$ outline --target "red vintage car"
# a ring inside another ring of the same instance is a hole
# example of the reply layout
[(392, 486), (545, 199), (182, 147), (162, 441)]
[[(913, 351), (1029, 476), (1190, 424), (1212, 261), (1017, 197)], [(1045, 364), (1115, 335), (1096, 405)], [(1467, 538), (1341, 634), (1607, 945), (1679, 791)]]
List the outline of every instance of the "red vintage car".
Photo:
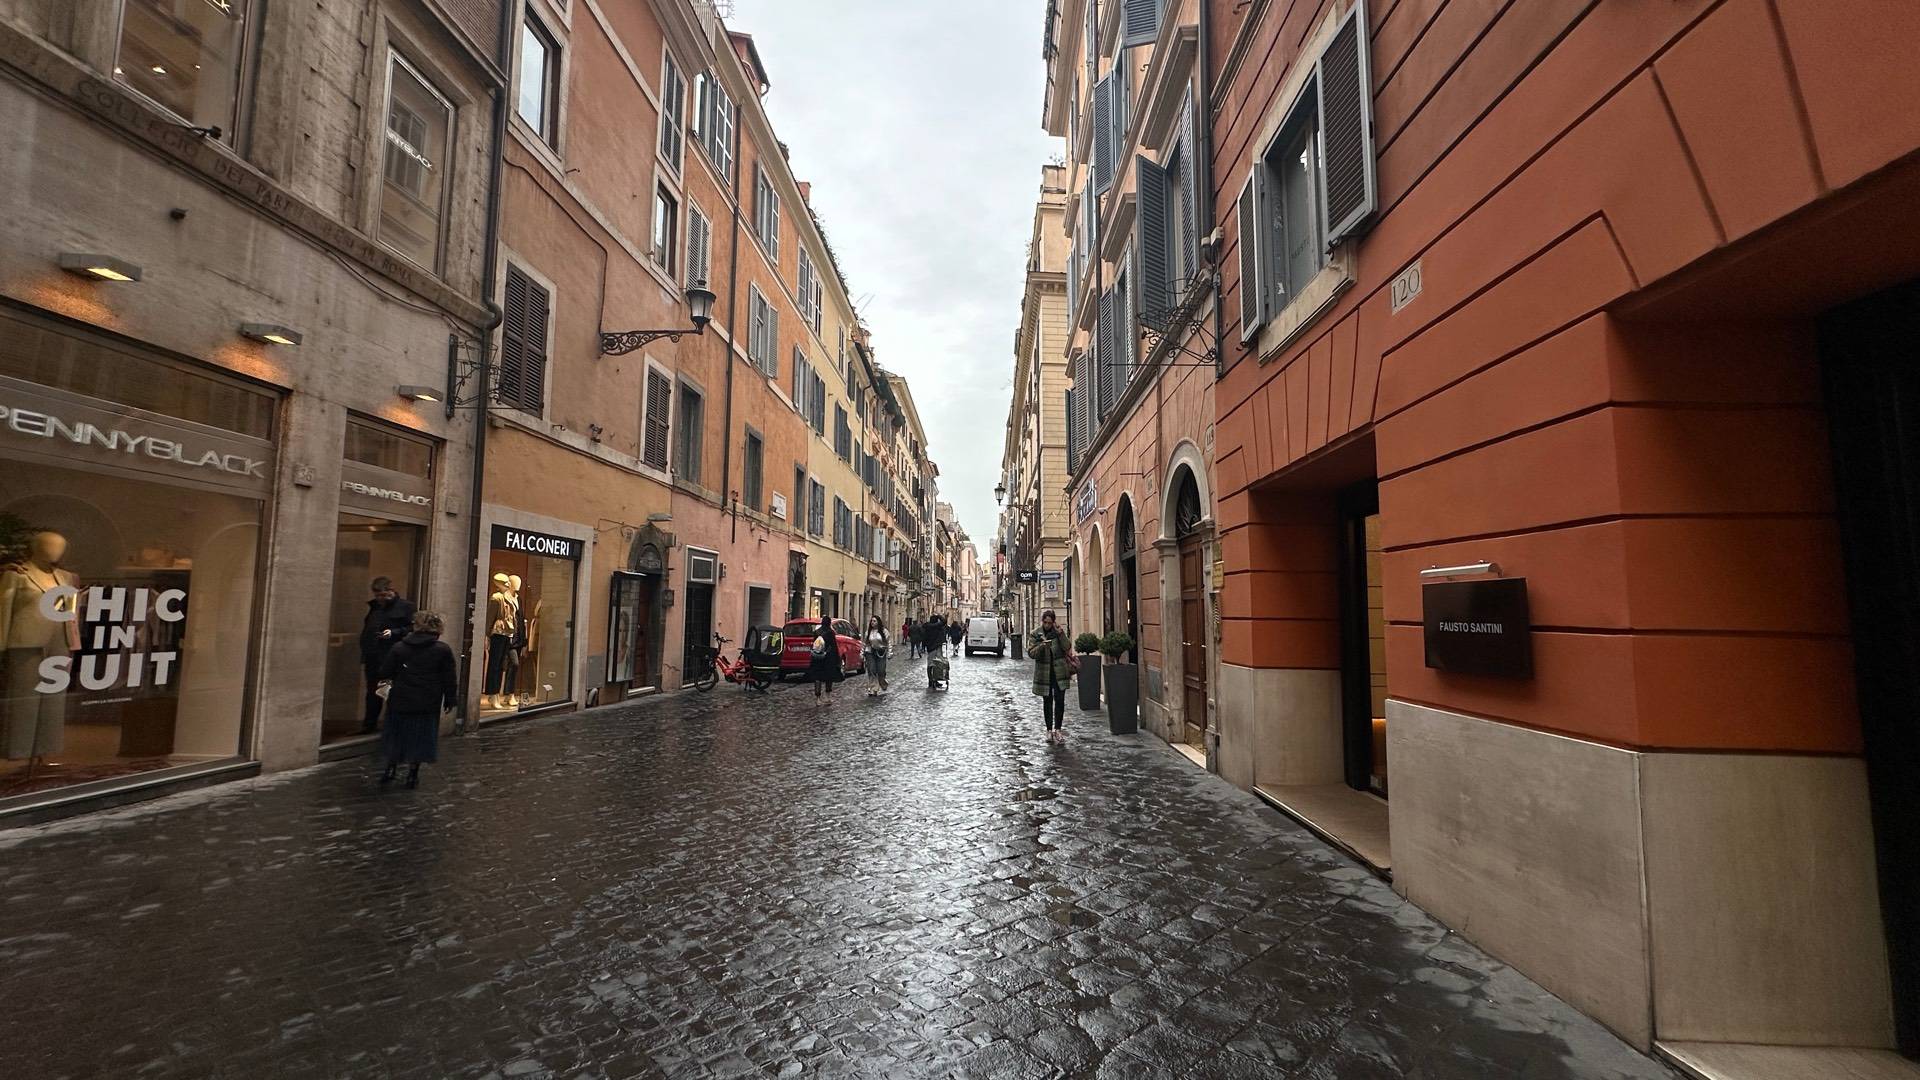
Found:
[[(790, 620), (783, 629), (783, 649), (781, 659), (781, 677), (805, 676), (812, 661), (812, 646), (819, 629), (819, 620)], [(856, 630), (850, 622), (836, 618), (832, 623), (840, 655), (843, 675), (864, 673), (864, 648)]]

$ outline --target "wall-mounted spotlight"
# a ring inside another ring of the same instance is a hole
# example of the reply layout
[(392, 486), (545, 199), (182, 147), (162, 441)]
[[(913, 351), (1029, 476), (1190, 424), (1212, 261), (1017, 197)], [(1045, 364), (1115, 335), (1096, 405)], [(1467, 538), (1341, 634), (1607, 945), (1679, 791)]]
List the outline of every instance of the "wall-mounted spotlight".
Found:
[(297, 346), (301, 344), (302, 338), (300, 333), (289, 328), (275, 324), (263, 323), (242, 323), (239, 329), (240, 334), (245, 337), (266, 344)]
[(443, 394), (441, 390), (428, 386), (409, 384), (404, 384), (395, 387), (395, 393), (400, 397), (410, 401), (419, 402), (436, 402), (442, 399)]
[(132, 282), (141, 280), (142, 271), (139, 266), (118, 258), (102, 254), (69, 252), (58, 255), (58, 266), (70, 273), (98, 280), (121, 282)]

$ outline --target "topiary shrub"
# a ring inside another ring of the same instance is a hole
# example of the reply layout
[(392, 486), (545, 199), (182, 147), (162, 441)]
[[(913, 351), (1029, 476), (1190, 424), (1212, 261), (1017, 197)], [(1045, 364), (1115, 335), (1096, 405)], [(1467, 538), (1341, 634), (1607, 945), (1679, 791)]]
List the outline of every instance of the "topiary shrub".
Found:
[(1099, 651), (1110, 660), (1117, 660), (1131, 651), (1134, 644), (1133, 640), (1126, 632), (1114, 631), (1106, 634), (1099, 642)]
[(1083, 655), (1089, 655), (1100, 651), (1101, 640), (1098, 635), (1088, 632), (1084, 632), (1075, 639), (1075, 651)]

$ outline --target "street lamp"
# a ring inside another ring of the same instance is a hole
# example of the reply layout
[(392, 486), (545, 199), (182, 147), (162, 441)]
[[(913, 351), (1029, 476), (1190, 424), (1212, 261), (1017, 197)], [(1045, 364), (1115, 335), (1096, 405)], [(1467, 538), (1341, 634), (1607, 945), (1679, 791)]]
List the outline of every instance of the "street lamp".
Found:
[(698, 280), (685, 292), (692, 324), (690, 328), (601, 332), (601, 355), (620, 355), (629, 353), (655, 340), (666, 338), (677, 342), (683, 334), (702, 334), (711, 319), (716, 294), (706, 288), (704, 280)]
[(995, 484), (994, 493), (996, 501), (996, 505), (1001, 505), (1004, 501), (1006, 490), (1004, 482)]

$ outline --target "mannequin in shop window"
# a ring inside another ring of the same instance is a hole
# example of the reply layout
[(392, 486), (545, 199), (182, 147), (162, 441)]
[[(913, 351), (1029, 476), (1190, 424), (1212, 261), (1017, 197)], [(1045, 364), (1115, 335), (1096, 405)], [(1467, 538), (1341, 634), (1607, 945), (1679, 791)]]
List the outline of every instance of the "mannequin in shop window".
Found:
[[(0, 643), (5, 643), (4, 700), (5, 753), (9, 760), (27, 760), (29, 775), (41, 766), (54, 764), (47, 756), (61, 752), (64, 744), (65, 693), (38, 693), (40, 664), (44, 658), (70, 655), (80, 648), (78, 620), (74, 618), (76, 593), (47, 595), (57, 589), (77, 589), (77, 576), (59, 566), (68, 551), (68, 540), (58, 532), (42, 531), (31, 535), (25, 556), (0, 569)], [(50, 617), (65, 612), (65, 620)]]
[(516, 575), (497, 573), (492, 578), (494, 588), (489, 597), (486, 677), (481, 705), (484, 710), (513, 708), (513, 689), (517, 676), (520, 649), (525, 646), (525, 632), (520, 610), (521, 579)]

